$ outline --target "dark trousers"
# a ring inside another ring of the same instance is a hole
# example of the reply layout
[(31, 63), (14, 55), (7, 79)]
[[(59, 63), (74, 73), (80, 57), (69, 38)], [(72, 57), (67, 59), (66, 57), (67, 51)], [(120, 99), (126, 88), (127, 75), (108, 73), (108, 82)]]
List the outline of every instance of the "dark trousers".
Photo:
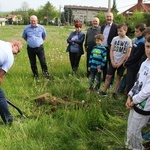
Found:
[(73, 71), (76, 72), (78, 69), (81, 56), (82, 55), (78, 55), (78, 53), (75, 53), (69, 52), (69, 57), (71, 66)]
[[(105, 47), (107, 52), (107, 57), (105, 66), (103, 68), (103, 79), (102, 79), (104, 82), (107, 74), (107, 71), (111, 63), (110, 56), (110, 49), (107, 47)], [(114, 75), (111, 79), (110, 85), (111, 84), (112, 84), (114, 80)]]
[(131, 90), (134, 85), (134, 84), (136, 80), (138, 71), (134, 70), (135, 71), (132, 71), (128, 69), (127, 68), (126, 79), (126, 87), (127, 93)]
[(30, 63), (31, 67), (31, 69), (34, 75), (38, 75), (38, 70), (36, 62), (36, 56), (37, 56), (40, 62), (41, 67), (43, 72), (47, 72), (47, 67), (45, 55), (44, 50), (44, 48), (42, 44), (41, 46), (36, 48), (32, 48), (28, 46), (27, 45), (27, 50)]
[(90, 84), (90, 88), (89, 89), (93, 90), (94, 83), (95, 77), (97, 82), (95, 87), (94, 88), (95, 90), (99, 90), (101, 82), (101, 73), (96, 71), (91, 71), (90, 76), (91, 77)]
[(13, 118), (10, 113), (7, 102), (5, 95), (1, 88), (0, 89), (0, 114), (2, 119), (5, 124), (7, 124), (7, 122), (12, 122), (13, 120)]
[(87, 75), (88, 78), (90, 74), (90, 72), (88, 71), (89, 63), (90, 55), (92, 50), (93, 49), (87, 49), (86, 62)]

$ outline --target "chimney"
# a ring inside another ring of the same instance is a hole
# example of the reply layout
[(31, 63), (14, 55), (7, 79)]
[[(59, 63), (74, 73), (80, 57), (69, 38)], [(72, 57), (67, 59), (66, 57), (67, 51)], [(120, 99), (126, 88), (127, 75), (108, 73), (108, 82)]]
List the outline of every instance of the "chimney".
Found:
[(138, 4), (143, 2), (143, 0), (138, 0)]

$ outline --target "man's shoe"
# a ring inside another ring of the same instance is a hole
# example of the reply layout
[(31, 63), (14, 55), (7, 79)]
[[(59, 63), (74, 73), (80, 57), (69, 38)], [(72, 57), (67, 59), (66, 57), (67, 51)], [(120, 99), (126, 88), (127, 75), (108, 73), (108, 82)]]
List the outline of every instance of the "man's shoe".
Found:
[(38, 78), (39, 77), (38, 74), (34, 74), (33, 77), (34, 78)]
[(94, 89), (94, 93), (96, 94), (100, 94), (98, 89)]
[(107, 93), (102, 91), (101, 94), (103, 96), (107, 96)]
[(13, 118), (10, 114), (10, 116), (8, 116), (7, 120), (6, 125), (11, 126), (13, 122)]
[(90, 88), (87, 92), (87, 94), (91, 94), (92, 92), (92, 90)]
[(117, 93), (114, 93), (112, 94), (113, 98), (117, 100), (118, 98), (118, 97)]
[(50, 78), (50, 76), (48, 72), (43, 72), (43, 76), (48, 79)]

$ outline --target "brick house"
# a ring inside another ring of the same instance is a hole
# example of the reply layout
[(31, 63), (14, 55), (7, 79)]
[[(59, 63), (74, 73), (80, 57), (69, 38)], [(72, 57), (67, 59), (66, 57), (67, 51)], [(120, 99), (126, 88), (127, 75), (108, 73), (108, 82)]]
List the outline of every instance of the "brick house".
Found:
[(22, 21), (22, 16), (18, 14), (10, 14), (6, 16), (7, 22), (10, 24), (17, 24)]
[(144, 3), (143, 0), (138, 0), (138, 3), (132, 7), (126, 10), (122, 13), (124, 15), (122, 16), (128, 17), (132, 15), (134, 11), (145, 12), (150, 12), (150, 3)]

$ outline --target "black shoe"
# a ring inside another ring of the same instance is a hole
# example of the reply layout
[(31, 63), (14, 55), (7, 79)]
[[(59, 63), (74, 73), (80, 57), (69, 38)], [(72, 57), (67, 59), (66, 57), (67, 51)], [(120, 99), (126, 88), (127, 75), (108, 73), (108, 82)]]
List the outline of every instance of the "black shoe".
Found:
[(117, 100), (118, 98), (118, 97), (117, 93), (114, 93), (112, 94), (113, 98)]
[(11, 126), (13, 122), (13, 118), (10, 114), (10, 116), (8, 116), (7, 121), (5, 124), (9, 126)]
[(43, 72), (43, 76), (48, 79), (50, 78), (50, 76), (48, 72)]
[(38, 74), (34, 74), (33, 77), (34, 78), (38, 78), (40, 76)]
[(103, 96), (107, 96), (107, 93), (102, 91), (101, 94)]

